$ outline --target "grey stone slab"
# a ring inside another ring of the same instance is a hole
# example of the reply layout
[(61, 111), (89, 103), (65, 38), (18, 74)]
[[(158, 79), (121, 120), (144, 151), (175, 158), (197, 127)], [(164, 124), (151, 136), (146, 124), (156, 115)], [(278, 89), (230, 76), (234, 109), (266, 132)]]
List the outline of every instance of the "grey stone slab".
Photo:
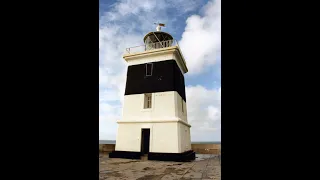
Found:
[(194, 172), (188, 172), (188, 173), (183, 176), (183, 177), (188, 178), (202, 178), (202, 173)]
[(162, 180), (178, 180), (181, 176), (173, 174), (167, 174), (160, 179)]
[(220, 165), (218, 159), (212, 158), (208, 155), (204, 155), (202, 160), (190, 162), (175, 162), (153, 161), (143, 161), (137, 160), (109, 158), (103, 155), (99, 159), (99, 180), (111, 179), (122, 179), (153, 180), (153, 179), (158, 180), (162, 179), (163, 180), (173, 180), (178, 179), (182, 180), (189, 179), (213, 179), (220, 180), (221, 174)]

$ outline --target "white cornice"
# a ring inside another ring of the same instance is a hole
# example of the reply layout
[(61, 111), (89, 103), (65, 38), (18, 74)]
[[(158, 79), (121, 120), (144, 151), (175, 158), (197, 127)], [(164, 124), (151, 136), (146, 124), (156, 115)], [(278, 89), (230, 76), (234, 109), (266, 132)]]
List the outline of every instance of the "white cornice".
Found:
[(178, 122), (183, 124), (189, 127), (191, 127), (191, 125), (184, 121), (179, 118), (171, 118), (173, 119), (166, 120), (160, 119), (162, 120), (157, 119), (141, 120), (118, 120), (117, 122), (118, 124), (127, 123), (163, 123)]
[(140, 58), (144, 58), (154, 56), (171, 55), (171, 54), (179, 58), (176, 59), (180, 65), (181, 63), (181, 67), (184, 73), (187, 73), (188, 71), (185, 60), (183, 56), (179, 47), (177, 46), (171, 46), (171, 47), (155, 49), (153, 50), (145, 51), (136, 53), (128, 54), (124, 54), (123, 57), (127, 62), (137, 60)]

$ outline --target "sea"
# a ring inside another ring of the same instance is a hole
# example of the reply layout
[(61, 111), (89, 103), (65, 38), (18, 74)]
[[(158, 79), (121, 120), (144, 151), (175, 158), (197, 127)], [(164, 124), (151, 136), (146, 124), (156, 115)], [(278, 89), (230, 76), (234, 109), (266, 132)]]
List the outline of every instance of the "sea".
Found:
[[(203, 140), (203, 142), (199, 141), (193, 141), (195, 142), (191, 142), (191, 144), (221, 144), (221, 142), (219, 141), (208, 141), (204, 142)], [(116, 141), (114, 140), (99, 140), (99, 144), (116, 144)]]

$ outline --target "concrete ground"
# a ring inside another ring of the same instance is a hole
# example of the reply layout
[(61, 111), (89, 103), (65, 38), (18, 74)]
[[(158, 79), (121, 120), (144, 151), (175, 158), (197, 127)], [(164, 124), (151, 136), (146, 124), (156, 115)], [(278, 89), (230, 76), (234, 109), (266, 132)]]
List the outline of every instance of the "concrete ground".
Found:
[(105, 180), (103, 179), (112, 180), (182, 180), (191, 179), (204, 180), (209, 179), (220, 180), (221, 178), (220, 162), (218, 156), (211, 154), (196, 154), (196, 160), (192, 162), (173, 162), (151, 161), (136, 160), (126, 159), (108, 158), (108, 154), (100, 154), (99, 163), (99, 180)]

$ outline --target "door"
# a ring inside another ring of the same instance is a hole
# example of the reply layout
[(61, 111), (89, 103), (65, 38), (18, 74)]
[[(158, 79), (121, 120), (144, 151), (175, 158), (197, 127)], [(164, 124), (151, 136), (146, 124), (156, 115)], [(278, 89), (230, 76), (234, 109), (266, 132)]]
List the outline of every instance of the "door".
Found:
[(142, 154), (146, 154), (149, 153), (150, 139), (150, 129), (142, 129), (141, 142), (141, 152)]

